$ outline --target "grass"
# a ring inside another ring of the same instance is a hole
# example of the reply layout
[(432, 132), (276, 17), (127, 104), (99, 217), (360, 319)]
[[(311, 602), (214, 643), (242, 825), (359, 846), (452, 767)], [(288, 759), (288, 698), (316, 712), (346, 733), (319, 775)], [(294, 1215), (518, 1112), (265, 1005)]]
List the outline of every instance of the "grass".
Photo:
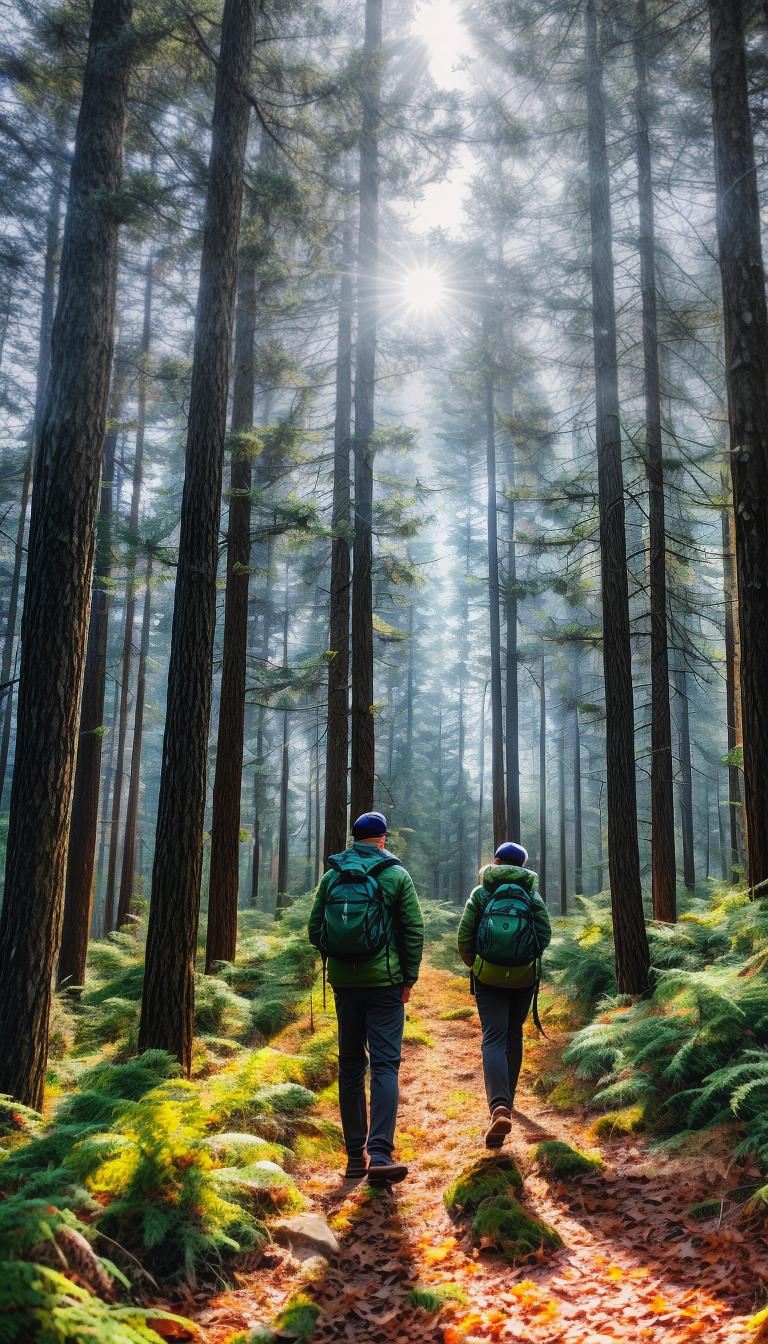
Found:
[(409, 1305), (416, 1307), (427, 1313), (438, 1314), (449, 1302), (456, 1302), (462, 1305), (468, 1305), (469, 1300), (466, 1291), (457, 1284), (449, 1283), (432, 1285), (418, 1285), (409, 1292), (407, 1299)]

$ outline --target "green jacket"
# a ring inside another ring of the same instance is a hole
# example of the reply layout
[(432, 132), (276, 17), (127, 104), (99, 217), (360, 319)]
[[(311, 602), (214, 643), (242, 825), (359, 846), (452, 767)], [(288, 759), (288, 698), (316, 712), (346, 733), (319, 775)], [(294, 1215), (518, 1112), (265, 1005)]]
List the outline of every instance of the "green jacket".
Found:
[(520, 967), (501, 967), (493, 965), (476, 956), (475, 939), (477, 926), (488, 894), (503, 883), (512, 882), (524, 888), (533, 898), (534, 921), (542, 950), (548, 946), (551, 938), (551, 926), (547, 909), (536, 889), (536, 874), (527, 869), (509, 865), (492, 865), (484, 873), (484, 884), (475, 888), (467, 901), (458, 930), (458, 949), (463, 962), (472, 968), (477, 979), (483, 984), (508, 988), (532, 986), (535, 981), (535, 963)]
[[(393, 937), (388, 956), (385, 949), (370, 961), (354, 964), (329, 957), (327, 971), (329, 981), (334, 988), (377, 987), (393, 984), (413, 985), (418, 978), (423, 949), (424, 930), (422, 913), (412, 879), (403, 866), (392, 866), (383, 870), (377, 879), (387, 904), (393, 913)], [(308, 924), (309, 939), (315, 947), (320, 947), (326, 893), (335, 873), (331, 869), (325, 873), (318, 886)], [(362, 867), (371, 868), (383, 858), (394, 857), (388, 852), (368, 843), (354, 842), (350, 850), (363, 862)]]

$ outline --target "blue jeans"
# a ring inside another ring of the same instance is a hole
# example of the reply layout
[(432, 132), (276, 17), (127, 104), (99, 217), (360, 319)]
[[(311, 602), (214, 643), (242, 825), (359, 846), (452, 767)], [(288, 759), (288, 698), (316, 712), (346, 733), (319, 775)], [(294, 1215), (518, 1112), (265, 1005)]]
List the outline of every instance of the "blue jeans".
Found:
[[(346, 1150), (349, 1156), (360, 1156), (366, 1148), (372, 1162), (391, 1161), (398, 1105), (398, 1079), (404, 1023), (404, 1006), (402, 1002), (402, 985), (334, 989), (338, 1026), (339, 1056), (339, 1106)], [(367, 1058), (370, 1057), (370, 1127), (367, 1116), (365, 1078)]]
[(482, 1052), (484, 1076), (487, 1099), (491, 1111), (498, 1106), (512, 1108), (523, 1055), (522, 1029), (530, 1008), (533, 996), (533, 987), (506, 989), (483, 984), (475, 979), (475, 996), (482, 1029)]

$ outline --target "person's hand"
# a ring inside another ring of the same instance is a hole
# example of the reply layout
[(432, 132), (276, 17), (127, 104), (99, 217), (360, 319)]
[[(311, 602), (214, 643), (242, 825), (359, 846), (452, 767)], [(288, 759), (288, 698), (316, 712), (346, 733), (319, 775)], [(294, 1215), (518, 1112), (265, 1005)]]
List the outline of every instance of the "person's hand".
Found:
[(409, 1002), (411, 995), (411, 986), (404, 986), (402, 991), (401, 1000), (402, 1004), (407, 1004)]

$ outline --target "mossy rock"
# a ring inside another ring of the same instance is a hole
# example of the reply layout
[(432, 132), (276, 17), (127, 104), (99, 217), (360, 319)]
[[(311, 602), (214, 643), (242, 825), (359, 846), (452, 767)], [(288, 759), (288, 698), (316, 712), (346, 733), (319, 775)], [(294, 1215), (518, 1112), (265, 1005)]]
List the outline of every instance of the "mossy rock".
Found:
[(555, 1250), (562, 1246), (562, 1240), (556, 1230), (525, 1210), (515, 1198), (509, 1195), (498, 1195), (483, 1201), (475, 1214), (472, 1224), (472, 1238), (483, 1249), (494, 1249), (512, 1264), (544, 1249)]
[(285, 1115), (303, 1114), (314, 1106), (317, 1098), (313, 1091), (297, 1083), (289, 1082), (265, 1086), (259, 1089), (254, 1098), (255, 1105), (259, 1109), (275, 1112)]
[(599, 1154), (590, 1153), (572, 1147), (567, 1143), (555, 1140), (539, 1143), (534, 1150), (534, 1156), (539, 1167), (545, 1174), (558, 1178), (566, 1178), (593, 1173), (602, 1169), (604, 1164)]
[(235, 1166), (217, 1169), (212, 1173), (215, 1184), (223, 1195), (237, 1194), (257, 1212), (265, 1215), (288, 1209), (299, 1209), (303, 1202), (293, 1179), (276, 1163), (264, 1159), (239, 1168)]
[(300, 1341), (306, 1341), (312, 1337), (321, 1308), (303, 1293), (297, 1293), (285, 1305), (270, 1327), (257, 1328), (248, 1334), (238, 1334), (231, 1339), (230, 1344), (268, 1344), (288, 1337)]
[(519, 1194), (523, 1187), (522, 1177), (514, 1159), (508, 1155), (499, 1155), (481, 1159), (465, 1170), (445, 1191), (444, 1200), (447, 1209), (453, 1216), (473, 1214), (482, 1202), (494, 1196)]
[(585, 1085), (568, 1078), (558, 1083), (546, 1096), (547, 1103), (559, 1112), (566, 1113), (583, 1107), (588, 1104), (592, 1094), (591, 1090)]
[(445, 1011), (440, 1014), (440, 1020), (449, 1022), (454, 1021), (466, 1020), (474, 1017), (475, 1011), (470, 1005), (460, 1007)]
[(596, 1138), (605, 1139), (625, 1137), (645, 1129), (646, 1125), (644, 1114), (640, 1105), (607, 1112), (596, 1119), (590, 1127), (590, 1134)]
[(206, 1137), (203, 1141), (216, 1160), (228, 1167), (245, 1167), (256, 1161), (264, 1160), (282, 1163), (292, 1155), (289, 1150), (281, 1145), (272, 1143), (257, 1134), (231, 1132), (214, 1134)]

